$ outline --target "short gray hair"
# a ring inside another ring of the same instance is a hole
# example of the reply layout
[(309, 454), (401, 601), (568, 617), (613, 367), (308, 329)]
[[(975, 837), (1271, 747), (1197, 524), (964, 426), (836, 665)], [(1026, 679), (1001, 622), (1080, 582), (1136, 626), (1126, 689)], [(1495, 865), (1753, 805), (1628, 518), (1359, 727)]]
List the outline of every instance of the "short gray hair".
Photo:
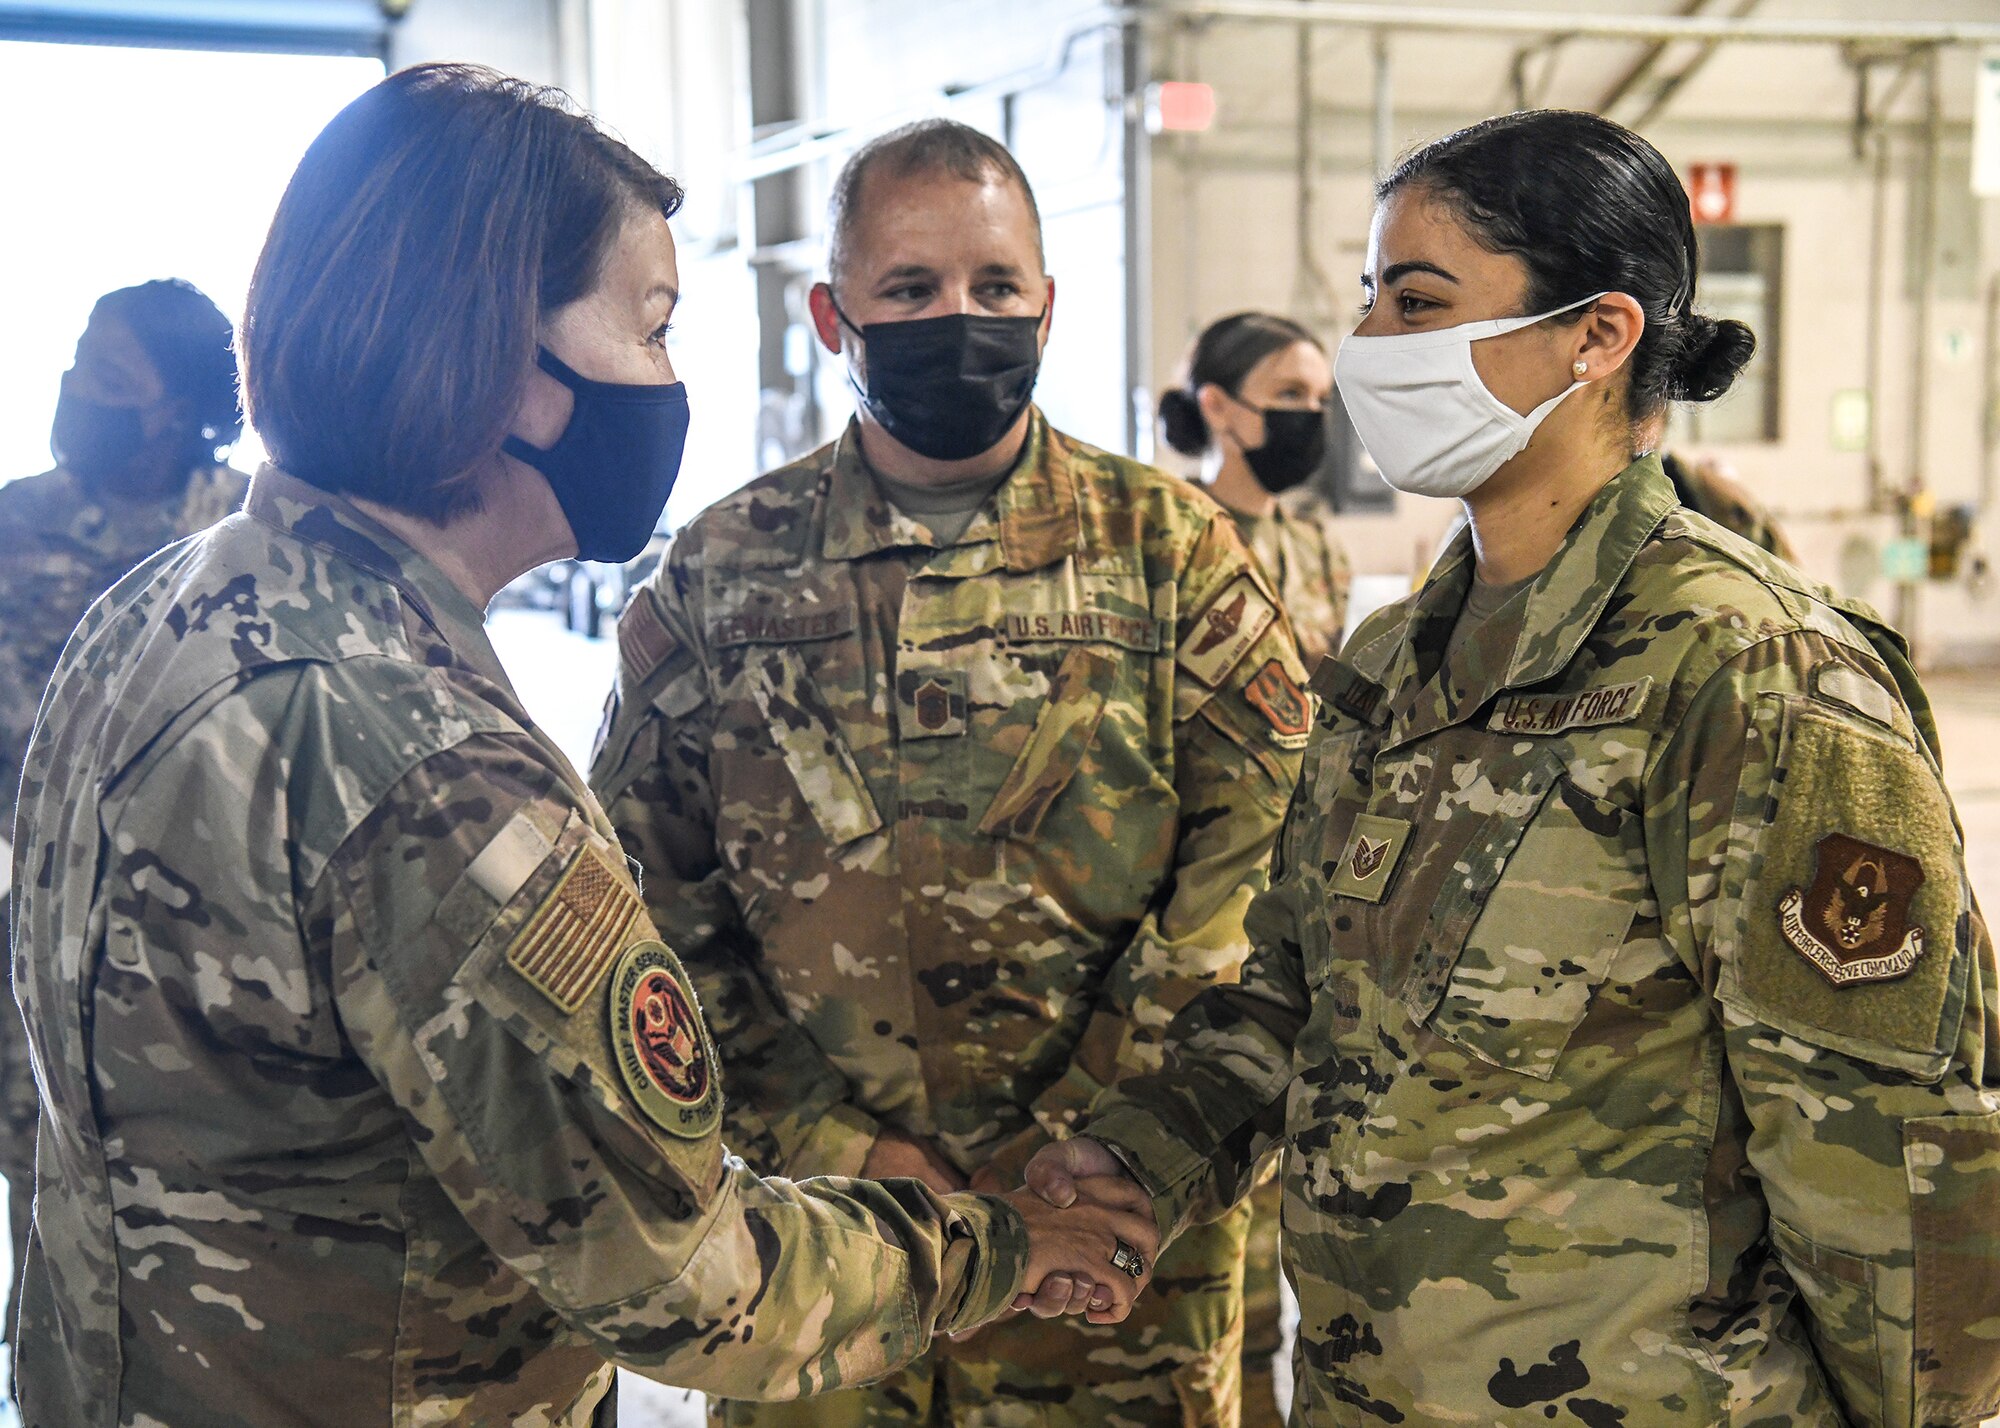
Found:
[(996, 179), (1014, 184), (1021, 192), (1033, 221), (1038, 260), (1043, 254), (1041, 218), (1030, 184), (1018, 162), (1003, 144), (973, 127), (949, 118), (933, 117), (909, 123), (870, 140), (850, 157), (835, 180), (829, 199), (829, 276), (836, 287), (841, 283), (850, 255), (856, 210), (865, 178), (877, 165), (898, 178), (920, 173), (947, 174), (973, 183)]

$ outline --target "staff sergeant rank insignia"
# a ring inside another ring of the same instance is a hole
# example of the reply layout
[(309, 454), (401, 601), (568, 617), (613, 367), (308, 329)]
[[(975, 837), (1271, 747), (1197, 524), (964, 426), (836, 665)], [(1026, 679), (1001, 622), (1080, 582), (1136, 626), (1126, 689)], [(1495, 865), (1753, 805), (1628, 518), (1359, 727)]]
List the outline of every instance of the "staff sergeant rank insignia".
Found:
[(721, 1092), (714, 1051), (686, 974), (673, 954), (660, 942), (648, 939), (635, 944), (622, 955), (611, 981), (609, 1016), (615, 1057), (621, 1076), (641, 1111), (664, 1131), (682, 1138), (701, 1139), (714, 1129), (720, 1118)]
[(1821, 837), (1815, 848), (1815, 875), (1809, 888), (1788, 890), (1776, 907), (1785, 940), (1836, 986), (1893, 979), (1909, 974), (1924, 950), (1923, 928), (1909, 923), (1912, 903), (1926, 876), (1917, 859), (1837, 833)]

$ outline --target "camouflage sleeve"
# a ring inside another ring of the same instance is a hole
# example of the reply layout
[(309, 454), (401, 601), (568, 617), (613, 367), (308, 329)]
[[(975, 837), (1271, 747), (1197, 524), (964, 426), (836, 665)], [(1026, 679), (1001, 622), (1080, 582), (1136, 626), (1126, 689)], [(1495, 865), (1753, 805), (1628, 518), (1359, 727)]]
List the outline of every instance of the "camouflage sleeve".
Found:
[(1271, 847), (1291, 793), (1311, 724), (1300, 664), (1289, 626), (1229, 520), (1211, 520), (1190, 557), (1179, 590), (1173, 719), (1174, 781), (1179, 805), (1178, 836), (1163, 901), (1147, 914), (1098, 989), (1096, 1005), (1065, 1073), (1033, 1103), (1036, 1125), (1003, 1147), (992, 1163), (1006, 1177), (1050, 1139), (1068, 1136), (1104, 1087), (1160, 1070), (1168, 1024), (1203, 989), (1237, 980), (1248, 949), (1243, 918), (1253, 896), (1264, 884)]
[(708, 775), (708, 754), (716, 736), (716, 713), (691, 619), (675, 585), (671, 551), (659, 583), (640, 588), (619, 623), (620, 672), (613, 713), (593, 764), (592, 783), (623, 843), (644, 868), (643, 891), (651, 916), (684, 959), (703, 1001), (734, 1090), (723, 1123), (732, 1148), (765, 1173), (858, 1174), (881, 1126), (852, 1100), (852, 1086), (805, 1031), (787, 1016), (759, 971), (756, 947), (744, 928), (716, 848), (714, 793)]
[(619, 852), (533, 742), (519, 735), (479, 735), (425, 761), (396, 785), (343, 843), (307, 906), (307, 926), (322, 928), (340, 1015), (356, 1051), (405, 1112), (416, 1147), (446, 1196), (488, 1246), (609, 1359), (676, 1384), (741, 1398), (787, 1398), (875, 1378), (924, 1352), (935, 1334), (994, 1317), (1012, 1300), (1025, 1263), (1025, 1230), (1005, 1202), (968, 1195), (940, 1199), (915, 1182), (764, 1181), (721, 1146), (721, 1074), (685, 973), (651, 928)]
[(1896, 690), (1896, 676), (1871, 653), (1798, 632), (1759, 643), (1706, 681), (1649, 778), (1646, 844), (1670, 936), (1718, 1005), (1729, 1082), (1747, 1120), (1746, 1158), (1768, 1201), (1773, 1274), (1797, 1284), (1816, 1355), (1856, 1422), (1899, 1425), (1975, 1423), (2000, 1408), (2000, 1101), (1986, 1051), (1999, 1026), (1992, 946), (1966, 880), (1961, 837), (1933, 755)]

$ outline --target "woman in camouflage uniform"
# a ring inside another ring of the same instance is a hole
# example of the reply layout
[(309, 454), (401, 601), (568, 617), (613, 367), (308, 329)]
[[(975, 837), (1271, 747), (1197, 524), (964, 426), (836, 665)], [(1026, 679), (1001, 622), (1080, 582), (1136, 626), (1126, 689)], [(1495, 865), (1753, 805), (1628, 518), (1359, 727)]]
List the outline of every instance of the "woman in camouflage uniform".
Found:
[(94, 608), (62, 657), (25, 767), (15, 864), (17, 984), (43, 1100), (19, 1355), (20, 1400), (30, 1428), (523, 1423), (569, 1428), (608, 1422), (613, 1361), (678, 1384), (781, 1398), (879, 1376), (1041, 1287), (1035, 1310), (1121, 1319), (1145, 1272), (1108, 1269), (1157, 1241), (1143, 1215), (1102, 1211), (1058, 1222), (1029, 1197), (937, 1196), (912, 1181), (798, 1184), (758, 1178), (720, 1144), (722, 1081), (706, 1022), (676, 955), (658, 940), (603, 810), (522, 705), (483, 632), (481, 609), (506, 582), (551, 557), (625, 560), (650, 536), (678, 468), (687, 407), (665, 347), (679, 280), (670, 230), (680, 188), (550, 93), (467, 66), (425, 66), (393, 76), (343, 110), (309, 149), (275, 216), (244, 318), (245, 394), (276, 465), (258, 472), (242, 513), (144, 562)]
[(1241, 1197), (1266, 1149), (1285, 1143), (1284, 1257), (1302, 1304), (1295, 1423), (1972, 1424), (2000, 1409), (2000, 1065), (1993, 947), (1970, 890), (1930, 712), (1901, 638), (1870, 611), (1680, 505), (1643, 441), (1669, 402), (1719, 397), (1750, 355), (1752, 334), (1695, 310), (1696, 235), (1674, 170), (1645, 140), (1593, 115), (1539, 111), (1493, 119), (1416, 151), (1381, 184), (1366, 268), (1367, 314), (1336, 362), (1343, 397), (1384, 476), (1403, 490), (1462, 497), (1470, 521), (1419, 592), (1371, 616), (1317, 677), (1318, 723), (1264, 895), (1248, 915), (1253, 952), (1240, 985), (1204, 992), (1170, 1029), (1163, 1071), (1099, 1099), (1087, 1135), (1042, 1154), (1029, 1177), (1060, 1201), (1068, 1173), (1127, 1165), (1169, 1230)]
[(1204, 330), (1189, 352), (1183, 382), (1163, 394), (1159, 404), (1160, 433), (1170, 448), (1202, 462), (1202, 486), (1227, 510), (1281, 596), (1308, 672), (1340, 646), (1352, 571), (1331, 507), (1310, 483), (1325, 459), (1333, 375), (1323, 347), (1307, 329), (1281, 316), (1244, 311), (1218, 320)]

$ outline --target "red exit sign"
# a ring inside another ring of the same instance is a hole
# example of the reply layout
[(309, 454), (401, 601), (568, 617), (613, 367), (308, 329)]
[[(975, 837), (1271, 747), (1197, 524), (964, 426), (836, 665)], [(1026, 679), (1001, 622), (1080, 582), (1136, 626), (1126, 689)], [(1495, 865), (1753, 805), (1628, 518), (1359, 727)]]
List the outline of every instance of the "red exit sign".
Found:
[(1737, 165), (1724, 163), (1699, 163), (1690, 166), (1688, 186), (1693, 216), (1697, 224), (1727, 224), (1736, 221)]

